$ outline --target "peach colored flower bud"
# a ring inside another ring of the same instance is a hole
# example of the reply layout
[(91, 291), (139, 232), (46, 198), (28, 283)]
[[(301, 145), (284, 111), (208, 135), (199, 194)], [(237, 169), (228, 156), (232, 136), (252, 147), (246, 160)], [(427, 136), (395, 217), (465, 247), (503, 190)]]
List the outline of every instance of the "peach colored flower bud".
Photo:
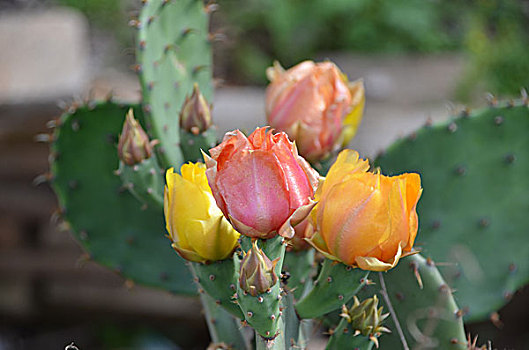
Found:
[(295, 141), (301, 155), (310, 161), (316, 161), (327, 157), (331, 152), (348, 143), (355, 134), (362, 117), (365, 101), (365, 93), (362, 79), (350, 83), (345, 75), (331, 62), (315, 63), (311, 61), (305, 61), (285, 71), (276, 61), (273, 67), (267, 68), (267, 74), (271, 82), (266, 91), (266, 112), (269, 125), (288, 134), (291, 139)]
[(214, 196), (219, 207), (238, 232), (250, 237), (268, 239), (278, 234), (290, 238), (294, 235), (293, 227), (307, 216), (314, 204), (311, 200), (318, 182), (317, 172), (298, 154), (295, 145), (289, 141), (285, 133), (274, 134), (264, 128), (258, 128), (248, 138), (237, 130), (226, 134), (222, 143), (210, 151), (211, 157), (204, 155), (207, 167), (206, 173)]
[(278, 278), (274, 270), (279, 258), (271, 261), (261, 249), (257, 247), (257, 240), (253, 240), (251, 248), (245, 255), (242, 261), (241, 260), (239, 283), (241, 288), (253, 296), (266, 292), (269, 289), (276, 284)]
[(195, 83), (192, 94), (185, 99), (180, 114), (180, 124), (181, 128), (196, 135), (205, 131), (212, 125), (212, 119), (209, 105), (199, 89), (198, 84)]
[(416, 211), (416, 206), (422, 192), (420, 176), (414, 173), (408, 173), (392, 177), (383, 176), (378, 172), (367, 172), (369, 165), (367, 160), (359, 159), (357, 151), (345, 150), (340, 153), (336, 162), (331, 167), (327, 176), (318, 188), (315, 198), (318, 202), (310, 216), (315, 232), (308, 241), (328, 258), (365, 270), (384, 271), (394, 267), (400, 258), (411, 253), (418, 227), (418, 217)]
[(150, 141), (147, 135), (138, 122), (134, 117), (132, 108), (130, 109), (127, 114), (118, 143), (118, 155), (121, 161), (130, 166), (137, 164), (151, 157), (153, 146), (157, 144), (157, 140)]

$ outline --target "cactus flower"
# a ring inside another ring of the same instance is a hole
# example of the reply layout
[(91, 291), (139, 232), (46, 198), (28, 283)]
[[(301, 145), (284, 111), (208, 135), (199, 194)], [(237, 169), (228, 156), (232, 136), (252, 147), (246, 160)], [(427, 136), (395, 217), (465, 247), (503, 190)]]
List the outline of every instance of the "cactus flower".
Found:
[(355, 134), (362, 117), (365, 101), (365, 93), (362, 79), (349, 83), (346, 76), (331, 62), (315, 63), (311, 61), (305, 61), (285, 71), (277, 62), (266, 71), (270, 82), (266, 92), (266, 114), (269, 125), (278, 130), (286, 132), (291, 139), (295, 141), (301, 155), (311, 162), (323, 159), (338, 148), (347, 144)]
[(174, 172), (172, 167), (166, 173), (166, 185), (164, 193), (164, 210), (166, 222), (166, 228), (172, 241), (172, 246), (184, 259), (196, 262), (201, 262), (222, 260), (230, 256), (236, 247), (239, 235), (225, 218), (215, 202), (205, 174), (206, 169), (203, 163), (189, 163), (181, 166), (181, 175)]
[(270, 289), (277, 282), (278, 278), (274, 270), (279, 258), (271, 261), (261, 249), (257, 247), (257, 240), (253, 240), (251, 248), (245, 255), (242, 261), (241, 260), (239, 282), (241, 289), (242, 289), (253, 296), (263, 293)]
[(310, 216), (315, 232), (308, 241), (328, 258), (339, 261), (347, 265), (373, 271), (385, 271), (395, 266), (401, 257), (411, 254), (418, 227), (418, 217), (416, 211), (416, 206), (422, 192), (420, 176), (414, 173), (407, 173), (392, 177), (382, 175), (378, 172), (367, 172), (369, 165), (367, 160), (360, 159), (356, 151), (344, 150), (339, 155), (337, 160), (331, 167), (327, 176), (318, 188), (314, 198), (318, 201)]
[(180, 125), (182, 129), (197, 135), (209, 129), (212, 124), (211, 114), (209, 105), (200, 91), (198, 86), (195, 82), (191, 96), (187, 96), (183, 104), (180, 114)]
[(290, 239), (294, 234), (293, 226), (299, 223), (308, 215), (314, 204), (312, 200), (318, 181), (317, 173), (297, 152), (296, 146), (290, 141), (285, 133), (274, 134), (264, 128), (257, 128), (248, 138), (238, 130), (226, 134), (222, 143), (210, 151), (211, 157), (204, 155), (207, 168), (207, 177), (218, 206), (239, 232), (249, 237), (267, 239), (279, 234)]
[(129, 108), (118, 143), (118, 153), (119, 159), (129, 166), (135, 165), (152, 156), (152, 148), (159, 142), (156, 140), (150, 141), (147, 135), (138, 122), (134, 117), (132, 109)]

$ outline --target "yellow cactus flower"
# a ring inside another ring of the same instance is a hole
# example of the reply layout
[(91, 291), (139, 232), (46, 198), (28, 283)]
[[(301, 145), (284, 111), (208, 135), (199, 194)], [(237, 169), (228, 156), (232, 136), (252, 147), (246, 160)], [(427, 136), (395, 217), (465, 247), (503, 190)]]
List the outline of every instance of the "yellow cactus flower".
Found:
[(359, 159), (357, 151), (345, 150), (340, 153), (337, 160), (330, 169), (326, 178), (321, 182), (315, 195), (315, 199), (318, 203), (311, 213), (310, 217), (315, 231), (307, 241), (328, 258), (351, 266), (374, 271), (385, 271), (395, 266), (401, 257), (411, 254), (418, 227), (418, 220), (416, 206), (422, 192), (420, 176), (414, 173), (408, 173), (392, 177), (382, 175), (379, 171), (374, 173), (368, 172), (369, 164), (367, 160)]
[(172, 246), (184, 259), (196, 262), (216, 261), (225, 259), (231, 255), (238, 243), (239, 235), (225, 218), (222, 212), (217, 206), (205, 174), (206, 168), (203, 163), (188, 163), (181, 166), (181, 175), (177, 173), (171, 167), (166, 173), (166, 185), (164, 193), (164, 210), (166, 222), (166, 228), (172, 241)]

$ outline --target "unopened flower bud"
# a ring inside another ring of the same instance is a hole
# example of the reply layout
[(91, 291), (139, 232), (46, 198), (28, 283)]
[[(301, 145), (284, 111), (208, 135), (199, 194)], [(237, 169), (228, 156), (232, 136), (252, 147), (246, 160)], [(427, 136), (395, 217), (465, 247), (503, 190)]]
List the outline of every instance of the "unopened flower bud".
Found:
[(118, 145), (118, 153), (119, 159), (127, 165), (132, 166), (141, 162), (146, 159), (150, 158), (152, 155), (153, 146), (157, 144), (157, 140), (150, 141), (147, 135), (138, 122), (134, 117), (132, 108), (127, 114), (119, 140)]
[(382, 315), (383, 307), (378, 308), (378, 299), (376, 295), (365, 300), (360, 303), (357, 297), (354, 295), (354, 304), (349, 308), (344, 304), (340, 316), (346, 319), (351, 325), (356, 334), (362, 334), (363, 336), (367, 336), (378, 346), (378, 342), (377, 337), (383, 332), (391, 332), (387, 328), (382, 326), (383, 321), (389, 316), (389, 313), (383, 314)]
[(197, 83), (195, 83), (191, 96), (186, 97), (180, 113), (180, 124), (181, 128), (194, 134), (198, 134), (208, 130), (212, 123), (210, 108), (205, 98), (200, 91)]
[(271, 261), (262, 250), (257, 247), (257, 239), (252, 244), (251, 249), (246, 254), (241, 262), (239, 283), (241, 288), (253, 296), (266, 292), (269, 289), (276, 284), (278, 278), (274, 270), (279, 259)]

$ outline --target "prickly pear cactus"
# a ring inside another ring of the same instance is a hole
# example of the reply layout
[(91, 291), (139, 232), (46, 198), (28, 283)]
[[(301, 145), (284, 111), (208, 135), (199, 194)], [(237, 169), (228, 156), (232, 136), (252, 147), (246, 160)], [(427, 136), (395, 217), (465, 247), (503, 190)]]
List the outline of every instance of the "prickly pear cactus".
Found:
[(529, 183), (527, 176), (529, 164), (529, 110), (526, 101), (489, 106), (489, 108), (455, 118), (447, 123), (424, 127), (405, 139), (398, 141), (377, 159), (377, 164), (388, 174), (416, 171), (421, 174), (424, 192), (418, 207), (421, 228), (417, 238), (417, 245), (422, 247), (422, 254), (446, 265), (440, 268), (449, 285), (458, 291), (455, 296), (468, 321), (484, 320), (506, 303), (517, 289), (529, 282), (529, 247), (526, 243), (529, 220), (527, 213), (529, 206)]
[(152, 137), (160, 140), (162, 146), (158, 149), (163, 167), (175, 166), (177, 169), (183, 160), (180, 144), (179, 121), (178, 116), (185, 97), (192, 92), (194, 82), (198, 84), (202, 93), (209, 102), (212, 98), (213, 90), (211, 82), (212, 76), (212, 68), (210, 43), (208, 37), (208, 11), (202, 0), (150, 0), (145, 2), (137, 25), (139, 29), (137, 53), (139, 75), (143, 90), (143, 109), (147, 116), (148, 124), (150, 124)]
[(182, 259), (177, 256), (171, 248), (168, 239), (164, 237), (165, 231), (163, 214), (159, 207), (142, 209), (142, 204), (124, 187), (120, 178), (114, 173), (119, 164), (116, 147), (118, 136), (128, 109), (134, 107), (136, 117), (141, 118), (141, 111), (137, 105), (127, 106), (109, 102), (79, 107), (77, 110), (64, 114), (58, 123), (51, 151), (53, 182), (64, 218), (70, 225), (74, 234), (93, 260), (117, 272), (137, 283), (160, 288), (176, 293), (191, 294), (195, 293), (190, 274)]

